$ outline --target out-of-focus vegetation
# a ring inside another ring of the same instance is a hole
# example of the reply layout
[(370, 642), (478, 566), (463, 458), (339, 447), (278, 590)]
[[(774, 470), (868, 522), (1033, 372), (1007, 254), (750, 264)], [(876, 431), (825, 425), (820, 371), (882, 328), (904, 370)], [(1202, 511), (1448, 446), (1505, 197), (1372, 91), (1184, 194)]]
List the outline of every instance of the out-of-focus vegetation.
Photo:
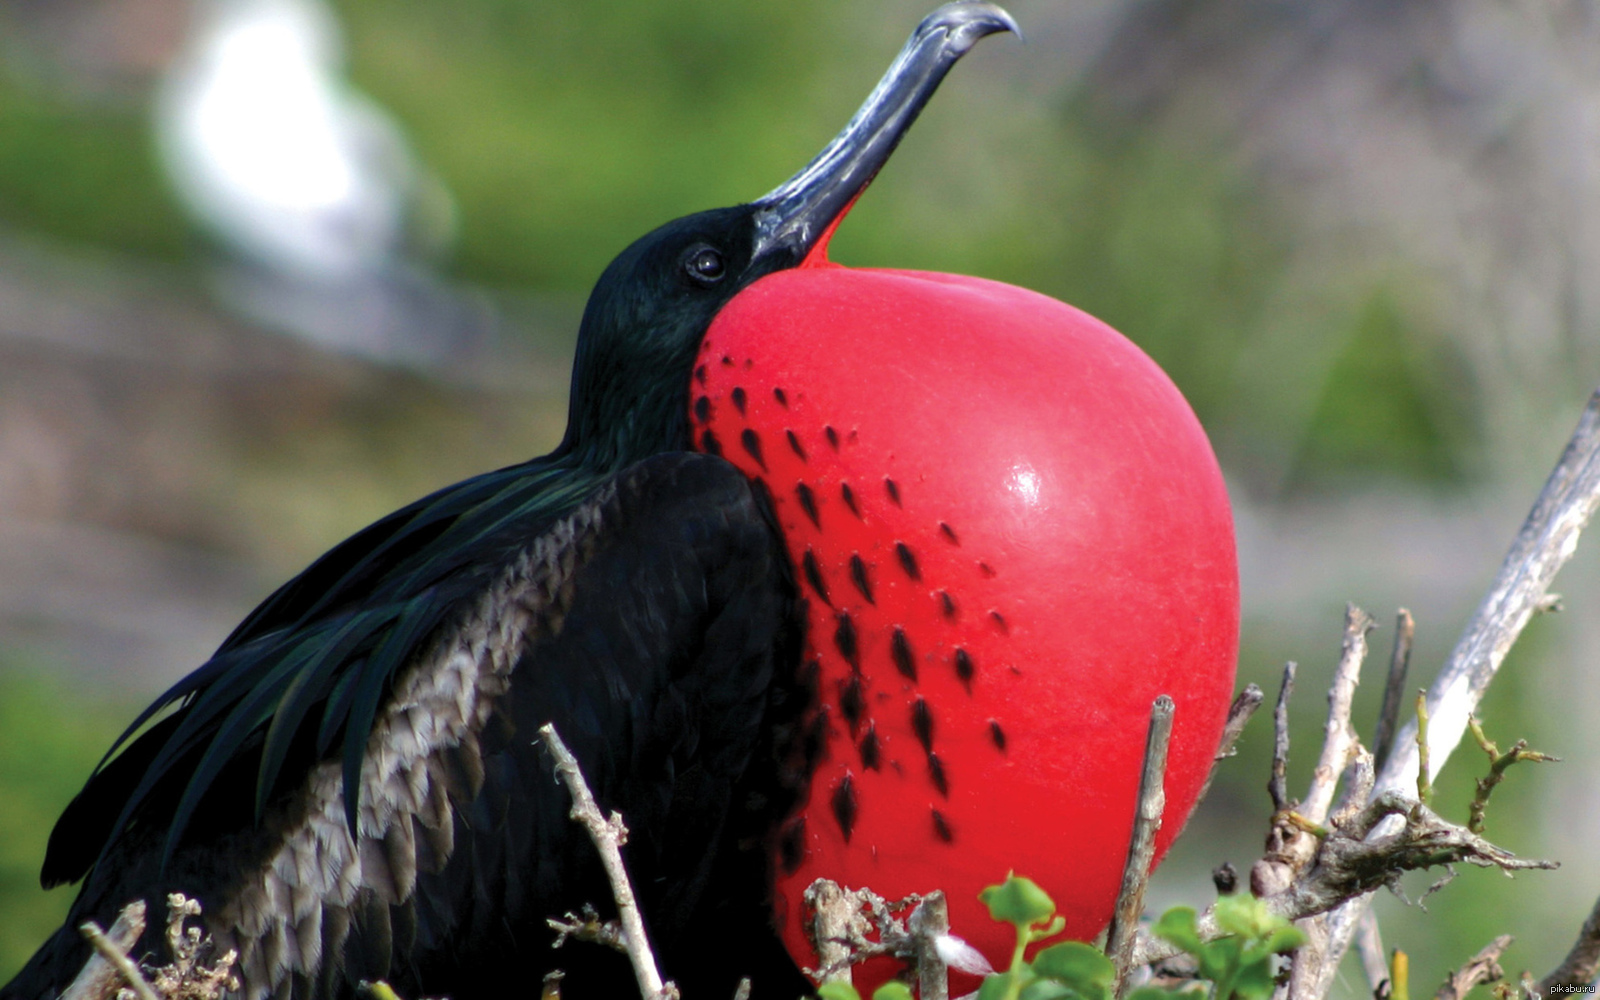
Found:
[[(1241, 505), (1315, 503), (1375, 488), (1457, 499), (1500, 466), (1491, 418), (1511, 412), (1489, 381), (1517, 359), (1474, 344), (1457, 320), (1469, 309), (1492, 314), (1493, 280), (1463, 306), (1429, 258), (1436, 233), (1419, 234), (1417, 260), (1318, 243), (1313, 216), (1381, 214), (1380, 198), (1309, 205), (1251, 154), (1277, 98), (1316, 81), (1310, 58), (1297, 50), (1280, 90), (1247, 94), (1225, 113), (1184, 103), (1240, 96), (1204, 86), (1207, 52), (1222, 60), (1266, 48), (1290, 17), (1246, 31), (1252, 0), (1174, 5), (1170, 24), (1130, 28), (1096, 58), (1066, 51), (1058, 3), (1010, 4), (1031, 39), (986, 41), (956, 72), (833, 243), (833, 257), (851, 265), (945, 269), (1011, 281), (1058, 296), (1104, 318), (1147, 349), (1172, 375), (1211, 432)], [(930, 0), (885, 3), (608, 0), (339, 0), (354, 82), (402, 121), (418, 155), (450, 188), (460, 222), (449, 274), (512, 303), (558, 303), (561, 331), (512, 315), (505, 334), (565, 342), (577, 302), (612, 255), (652, 226), (691, 211), (759, 196), (796, 170), (847, 118)], [(480, 467), (517, 460), (557, 433), (559, 363), (544, 363), (537, 417), (528, 393), (426, 392), (407, 377), (282, 375), (257, 356), (191, 394), (167, 386), (179, 362), (128, 366), (115, 352), (60, 361), (70, 376), (51, 386), (50, 433), (93, 422), (106, 441), (47, 489), (52, 515), (247, 559), (277, 579), (389, 506)], [(0, 232), (138, 275), (125, 299), (143, 299), (151, 282), (192, 295), (208, 250), (163, 186), (148, 126), (149, 73), (85, 82), (52, 45), (61, 21), (107, 5), (60, 0), (45, 32), (39, 3), (0, 4)], [(128, 703), (107, 709), (80, 690), (32, 681), (7, 660), (0, 678), (0, 980), (8, 977), (64, 909), (67, 892), (43, 896), (34, 879), (50, 823), (152, 683), (115, 688)], [(1431, 912), (1386, 910), (1388, 942), (1410, 950), (1423, 983), (1503, 931), (1525, 934), (1544, 962), (1577, 923), (1541, 904), (1538, 880), (1470, 871)], [(1184, 902), (1201, 903), (1208, 869), (1226, 856), (1242, 867), (1260, 847), (1269, 723), (1259, 718), (1173, 859), (1189, 874)], [(1280, 657), (1304, 658), (1296, 732), (1317, 733), (1322, 702), (1315, 664), (1333, 661), (1342, 599), (1369, 600), (1357, 589), (1304, 614), (1326, 627), (1309, 633), (1248, 607), (1240, 680), (1274, 685)], [(1529, 700), (1546, 691), (1524, 678), (1556, 644), (1538, 624), (1483, 708), (1492, 732), (1566, 754)], [(1490, 809), (1490, 834), (1513, 849), (1535, 851), (1534, 833), (1517, 829), (1560, 778), (1534, 770), (1512, 774)], [(25, 419), (32, 403), (15, 389), (0, 396), (0, 455), (34, 459), (56, 441)], [(1165, 115), (1131, 82), (1132, 111), (1118, 104), (1116, 54), (1171, 71)], [(1455, 622), (1431, 619), (1418, 635), (1419, 684), (1448, 649)], [(1479, 761), (1464, 751), (1445, 772), (1438, 801), (1466, 805)], [(1564, 370), (1577, 385), (1594, 380), (1579, 342)], [(1377, 665), (1370, 665), (1360, 720), (1377, 713)], [(1221, 11), (1227, 43), (1197, 28), (1208, 11)], [(1290, 759), (1299, 787), (1310, 768), (1308, 748)], [(1185, 117), (1235, 128), (1174, 128)], [(0, 286), (0, 327), (15, 304)], [(0, 519), (11, 495), (0, 464)], [(1302, 575), (1331, 578), (1338, 570), (1308, 565)], [(1388, 161), (1371, 157), (1360, 166), (1380, 176)], [(1441, 199), (1470, 192), (1421, 184)], [(1107, 12), (1153, 6), (1110, 2)], [(1518, 483), (1518, 504), (1537, 488)]]
[(9, 977), (62, 921), (75, 890), (69, 887), (46, 894), (39, 886), (38, 873), (48, 835), (56, 819), (124, 721), (124, 706), (102, 704), (94, 692), (68, 689), (9, 660), (0, 661), (0, 804), (0, 924), (0, 976)]

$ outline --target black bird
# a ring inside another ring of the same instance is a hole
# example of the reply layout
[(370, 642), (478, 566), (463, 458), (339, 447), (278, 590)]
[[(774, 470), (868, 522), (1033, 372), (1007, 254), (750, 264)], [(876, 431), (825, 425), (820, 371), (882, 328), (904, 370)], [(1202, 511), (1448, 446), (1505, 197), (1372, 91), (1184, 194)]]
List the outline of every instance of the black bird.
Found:
[[(590, 945), (551, 951), (546, 917), (611, 899), (596, 856), (534, 735), (552, 720), (578, 757), (603, 808), (622, 811), (632, 832), (625, 851), (665, 973), (695, 996), (728, 996), (740, 976), (753, 975), (758, 993), (789, 998), (809, 989), (773, 931), (769, 906), (775, 831), (803, 795), (818, 736), (805, 721), (815, 696), (798, 669), (803, 623), (792, 567), (764, 491), (720, 458), (690, 453), (690, 372), (706, 327), (729, 298), (758, 278), (799, 263), (878, 171), (950, 67), (982, 36), (1015, 27), (1002, 9), (983, 3), (951, 3), (927, 17), (852, 122), (797, 176), (756, 202), (682, 217), (642, 237), (605, 268), (582, 319), (565, 437), (551, 454), (458, 483), (395, 512), (346, 540), (268, 597), (200, 668), (168, 690), (127, 729), (55, 826), (41, 873), (45, 887), (83, 880), (67, 922), (0, 993), (0, 1000), (56, 997), (89, 956), (77, 925), (110, 921), (127, 901), (142, 897), (157, 911), (169, 891), (198, 898), (219, 947), (239, 949), (243, 999), (347, 997), (361, 979), (386, 979), (405, 997), (526, 995), (546, 968), (561, 965), (573, 996), (626, 996), (635, 988), (622, 957)], [(154, 926), (136, 953), (165, 954)]]

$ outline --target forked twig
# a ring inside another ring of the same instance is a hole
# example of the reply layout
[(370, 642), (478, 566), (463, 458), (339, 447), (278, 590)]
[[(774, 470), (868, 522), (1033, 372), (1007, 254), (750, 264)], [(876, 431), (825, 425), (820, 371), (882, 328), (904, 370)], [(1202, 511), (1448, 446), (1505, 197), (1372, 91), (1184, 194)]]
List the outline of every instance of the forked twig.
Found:
[[(126, 962), (126, 953), (133, 948), (144, 932), (146, 925), (146, 903), (141, 899), (124, 906), (109, 931), (100, 932), (101, 943), (89, 938), (95, 947), (95, 952), (63, 993), (62, 1000), (94, 1000), (115, 994), (113, 986), (118, 978), (125, 978), (122, 967), (107, 951), (106, 945)], [(91, 923), (84, 928), (93, 927), (97, 933), (100, 929)]]
[(663, 981), (647, 938), (638, 906), (619, 849), (626, 841), (627, 831), (620, 814), (614, 812), (608, 817), (603, 816), (586, 782), (576, 759), (561, 739), (552, 723), (541, 726), (539, 733), (555, 761), (555, 771), (574, 798), (570, 816), (586, 828), (598, 852), (610, 883), (625, 937), (625, 946), (644, 1000), (662, 1000), (679, 997), (675, 984)]
[(136, 964), (119, 944), (111, 939), (95, 922), (90, 921), (80, 926), (80, 932), (94, 947), (98, 955), (108, 962), (141, 1000), (160, 1000), (159, 996), (146, 980)]
[[(1575, 550), (1581, 533), (1600, 503), (1600, 391), (1594, 392), (1562, 454), (1514, 540), (1491, 587), (1428, 691), (1430, 781), (1466, 733), (1468, 717), (1476, 708), (1512, 646), (1532, 616), (1547, 607), (1548, 588)], [(1416, 784), (1420, 768), (1414, 721), (1395, 735), (1372, 794), (1376, 797)], [(1371, 903), (1371, 894), (1345, 902), (1329, 919), (1330, 937), (1327, 960), (1336, 969), (1360, 916)], [(1391, 827), (1374, 831), (1380, 837)]]

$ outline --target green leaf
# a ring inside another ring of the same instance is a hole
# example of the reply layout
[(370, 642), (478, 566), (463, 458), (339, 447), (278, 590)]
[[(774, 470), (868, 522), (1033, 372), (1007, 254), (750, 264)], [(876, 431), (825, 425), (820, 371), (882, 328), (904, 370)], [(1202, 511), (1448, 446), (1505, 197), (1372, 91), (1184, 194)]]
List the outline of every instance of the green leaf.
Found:
[(820, 1000), (861, 1000), (859, 993), (851, 984), (841, 981), (831, 981), (821, 985), (816, 992)]
[(1198, 934), (1196, 912), (1192, 907), (1180, 906), (1165, 911), (1153, 927), (1152, 932), (1158, 937), (1178, 947), (1187, 953), (1200, 957), (1204, 947)]
[(1136, 988), (1128, 995), (1127, 1000), (1170, 1000), (1184, 994), (1168, 991), (1156, 986), (1147, 985)]
[(1048, 918), (1055, 912), (1055, 905), (1049, 895), (1030, 879), (1012, 874), (1002, 884), (985, 888), (979, 895), (979, 899), (987, 906), (993, 919), (1000, 922), (1010, 923), (1024, 929)]
[(1073, 998), (1077, 996), (1073, 989), (1062, 983), (1049, 979), (1037, 979), (1024, 988), (1019, 995), (1018, 1000), (1063, 1000), (1063, 998)]
[(1235, 935), (1250, 941), (1261, 939), (1286, 922), (1270, 912), (1263, 901), (1248, 893), (1243, 892), (1219, 898), (1213, 910), (1218, 927), (1225, 933)]
[(1021, 981), (1026, 974), (1014, 973), (1010, 971), (989, 976), (984, 979), (977, 994), (977, 1000), (1003, 1000), (1009, 995), (1014, 980)]
[[(1246, 964), (1239, 972), (1233, 982), (1233, 995), (1243, 1000), (1265, 1000), (1273, 994), (1275, 986), (1272, 964), (1269, 958), (1263, 958), (1258, 961)], [(1229, 1000), (1219, 996), (1217, 1000)]]
[(912, 992), (906, 984), (897, 980), (886, 983), (879, 987), (873, 994), (872, 1000), (914, 1000)]
[(1096, 948), (1083, 942), (1069, 941), (1050, 946), (1038, 952), (1031, 963), (1034, 973), (1060, 982), (1068, 986), (1088, 1000), (1096, 1000), (1107, 995), (1114, 979), (1115, 971), (1112, 961)]

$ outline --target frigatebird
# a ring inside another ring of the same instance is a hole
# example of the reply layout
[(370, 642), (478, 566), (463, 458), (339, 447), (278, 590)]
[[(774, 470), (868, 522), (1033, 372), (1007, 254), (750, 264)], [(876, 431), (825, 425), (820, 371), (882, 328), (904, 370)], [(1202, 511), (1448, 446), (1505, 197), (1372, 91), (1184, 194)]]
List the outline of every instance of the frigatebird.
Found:
[[(765, 197), (669, 222), (627, 247), (601, 274), (581, 321), (566, 434), (552, 453), (444, 488), (360, 530), (273, 593), (200, 665), (134, 720), (65, 811), (51, 836), (41, 875), (44, 886), (83, 882), (66, 923), (3, 990), (3, 1000), (56, 997), (89, 956), (77, 925), (110, 921), (126, 902), (180, 892), (199, 900), (217, 947), (238, 949), (242, 999), (348, 997), (362, 979), (387, 979), (403, 996), (500, 997), (534, 990), (544, 969), (559, 965), (574, 996), (627, 996), (634, 981), (622, 957), (596, 947), (551, 951), (547, 917), (611, 899), (600, 866), (534, 733), (552, 721), (575, 753), (602, 806), (623, 813), (632, 833), (625, 851), (665, 973), (693, 996), (730, 996), (739, 977), (752, 976), (758, 995), (792, 997), (810, 989), (774, 932), (771, 901), (779, 826), (799, 808), (826, 733), (800, 655), (805, 625), (797, 576), (764, 487), (721, 458), (693, 450), (691, 375), (708, 324), (735, 294), (767, 275), (800, 265), (872, 180), (951, 67), (984, 35), (1016, 28), (1007, 13), (985, 2), (946, 4), (923, 20), (861, 110), (813, 162)], [(153, 926), (139, 950), (159, 960), (164, 948)]]

